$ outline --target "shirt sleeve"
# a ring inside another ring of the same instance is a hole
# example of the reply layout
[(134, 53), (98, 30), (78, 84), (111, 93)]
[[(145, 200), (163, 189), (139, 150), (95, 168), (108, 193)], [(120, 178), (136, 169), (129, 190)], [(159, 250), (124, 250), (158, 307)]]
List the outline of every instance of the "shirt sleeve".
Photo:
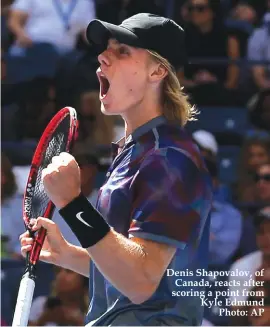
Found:
[(131, 186), (133, 195), (132, 208), (131, 223), (129, 231), (130, 236), (143, 238), (171, 245), (181, 249), (185, 248), (188, 242), (196, 242), (201, 234), (204, 222), (206, 219), (210, 209), (211, 199), (211, 185), (206, 171), (199, 170), (189, 157), (178, 149), (168, 148), (157, 150), (146, 158), (135, 176)]
[(11, 9), (16, 10), (23, 11), (29, 13), (31, 10), (31, 8), (33, 4), (32, 5), (32, 0), (15, 0), (11, 6)]
[(248, 59), (251, 60), (263, 60), (265, 59), (264, 55), (264, 51), (265, 41), (267, 44), (267, 41), (264, 37), (264, 31), (261, 29), (257, 29), (259, 30), (255, 30), (253, 34), (251, 36), (248, 42)]
[(210, 251), (210, 264), (223, 264), (227, 262), (235, 253), (239, 245), (241, 236), (242, 228), (242, 217), (239, 211), (230, 206), (223, 204), (219, 204), (218, 206), (213, 208), (211, 215), (210, 240), (209, 253)]

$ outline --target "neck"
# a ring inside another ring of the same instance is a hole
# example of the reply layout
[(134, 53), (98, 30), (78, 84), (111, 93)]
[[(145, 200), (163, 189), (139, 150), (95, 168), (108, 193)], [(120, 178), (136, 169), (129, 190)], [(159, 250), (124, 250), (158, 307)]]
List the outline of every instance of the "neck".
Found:
[(212, 29), (213, 23), (214, 22), (210, 21), (203, 24), (204, 25), (199, 26), (199, 30), (203, 33), (207, 33), (211, 31)]
[(139, 127), (143, 125), (149, 121), (163, 114), (163, 109), (159, 102), (157, 96), (155, 99), (152, 97), (151, 101), (143, 101), (138, 105), (130, 110), (125, 114), (121, 117), (124, 119), (125, 123), (125, 139)]

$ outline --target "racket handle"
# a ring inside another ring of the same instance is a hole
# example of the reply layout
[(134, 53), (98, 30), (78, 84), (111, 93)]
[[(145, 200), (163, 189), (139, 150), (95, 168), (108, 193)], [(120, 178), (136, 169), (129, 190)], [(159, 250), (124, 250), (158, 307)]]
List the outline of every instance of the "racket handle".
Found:
[(31, 307), (33, 296), (35, 285), (35, 281), (29, 277), (29, 273), (27, 272), (22, 278), (19, 289), (16, 306), (12, 324), (12, 326), (28, 326), (29, 315)]
[(31, 264), (36, 264), (37, 260), (38, 261), (40, 253), (41, 250), (46, 236), (46, 229), (42, 227), (41, 227), (34, 241), (32, 250), (31, 251), (29, 260)]

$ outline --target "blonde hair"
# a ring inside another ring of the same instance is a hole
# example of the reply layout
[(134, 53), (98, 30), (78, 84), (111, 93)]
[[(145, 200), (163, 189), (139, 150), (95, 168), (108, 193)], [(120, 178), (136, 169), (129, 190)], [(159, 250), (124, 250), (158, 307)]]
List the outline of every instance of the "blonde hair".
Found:
[(166, 118), (171, 121), (177, 121), (183, 126), (189, 121), (197, 120), (195, 116), (199, 113), (194, 106), (191, 105), (188, 99), (188, 97), (183, 91), (176, 74), (173, 68), (169, 62), (164, 58), (157, 53), (153, 51), (148, 50), (152, 58), (153, 59), (161, 64), (166, 68), (168, 73), (163, 82), (162, 89), (162, 100), (164, 109), (163, 113)]

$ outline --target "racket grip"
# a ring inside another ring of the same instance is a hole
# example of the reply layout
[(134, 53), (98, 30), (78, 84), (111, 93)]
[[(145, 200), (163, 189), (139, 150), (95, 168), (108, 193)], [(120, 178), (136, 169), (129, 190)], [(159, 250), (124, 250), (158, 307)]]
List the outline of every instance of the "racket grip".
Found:
[(29, 260), (31, 264), (36, 264), (37, 260), (38, 261), (40, 253), (41, 250), (46, 236), (46, 229), (42, 227), (41, 227), (34, 241), (32, 250), (31, 251)]
[(35, 285), (35, 281), (29, 277), (29, 273), (27, 272), (22, 278), (19, 289), (16, 306), (13, 319), (12, 326), (28, 326), (29, 315), (31, 307), (33, 296)]

